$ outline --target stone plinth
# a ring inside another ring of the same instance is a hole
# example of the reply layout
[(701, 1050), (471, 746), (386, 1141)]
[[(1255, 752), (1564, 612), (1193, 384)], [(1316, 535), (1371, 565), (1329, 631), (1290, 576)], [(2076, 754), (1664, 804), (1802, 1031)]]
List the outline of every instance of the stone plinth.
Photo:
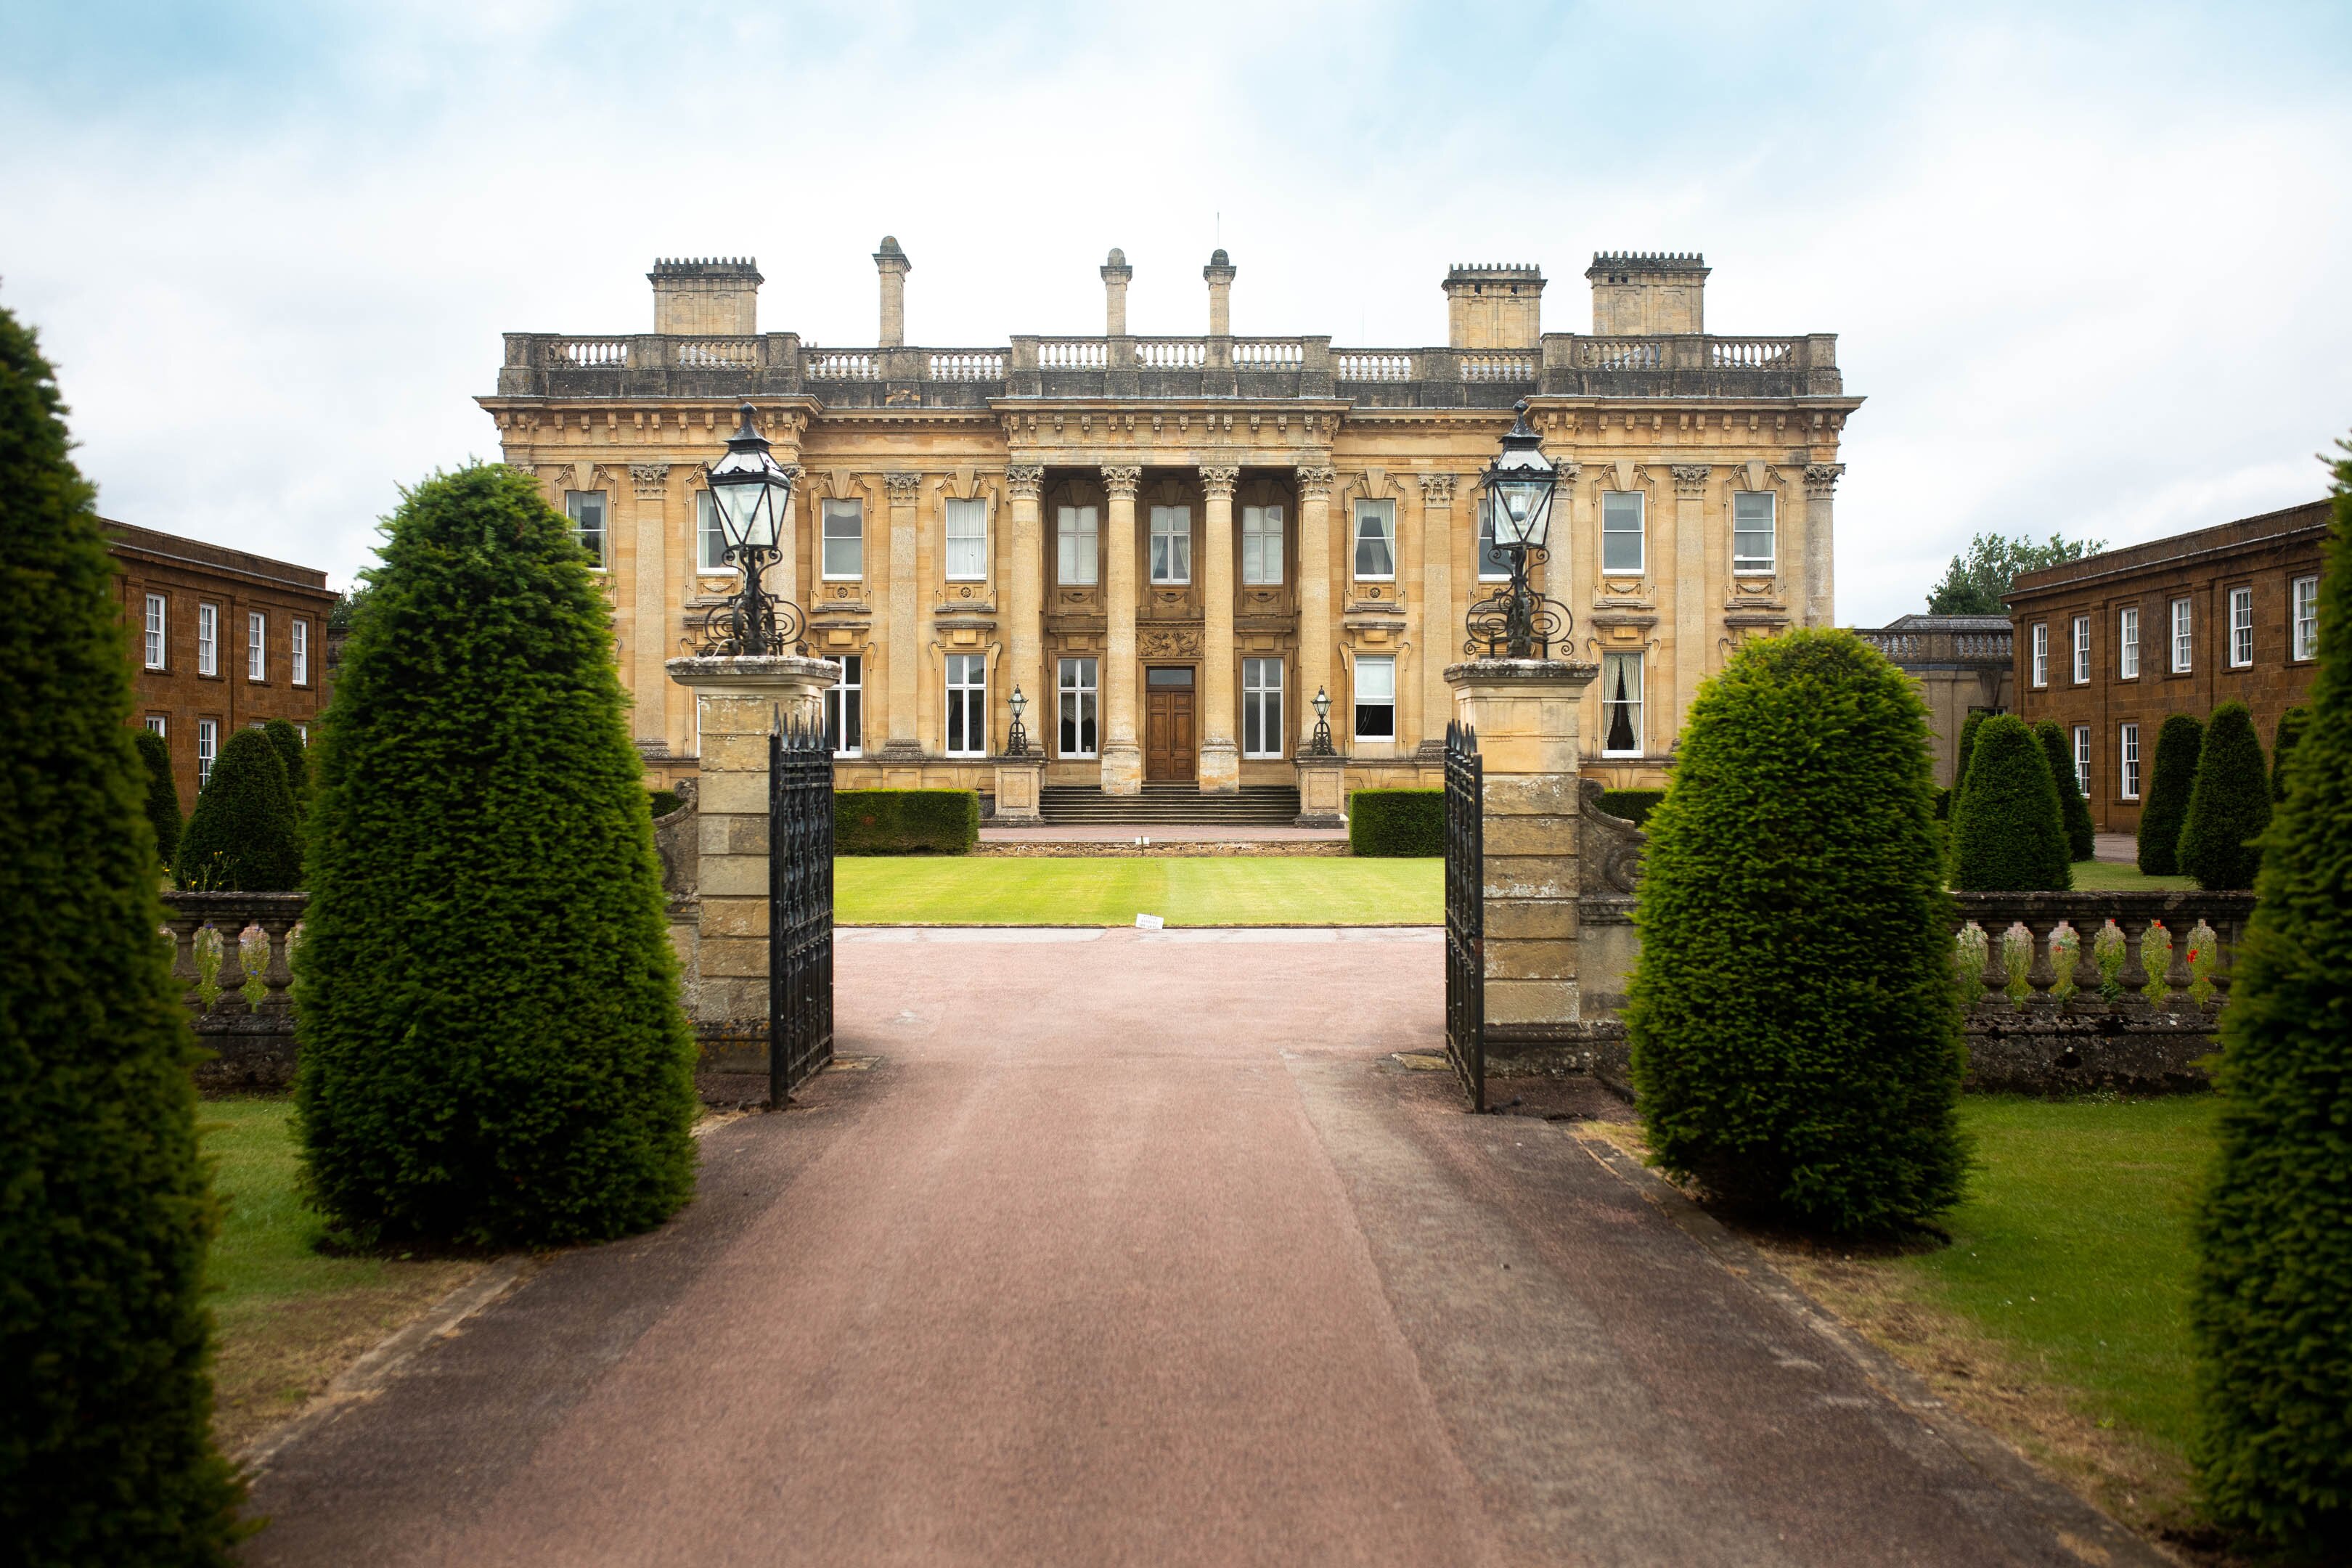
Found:
[(1041, 825), (1040, 791), (1045, 758), (1034, 754), (999, 756), (994, 763), (995, 808), (992, 825), (1015, 826)]
[(1300, 801), (1300, 812), (1294, 824), (1298, 827), (1332, 828), (1345, 826), (1346, 800), (1344, 784), (1345, 758), (1335, 756), (1322, 757), (1301, 755), (1295, 759)]
[(1445, 672), (1458, 720), (1475, 728), (1483, 768), (1485, 1016), (1490, 1038), (1535, 1038), (1580, 1019), (1578, 960), (1580, 873), (1580, 709), (1583, 691), (1597, 676), (1597, 666), (1559, 660), (1479, 659), (1452, 666)]

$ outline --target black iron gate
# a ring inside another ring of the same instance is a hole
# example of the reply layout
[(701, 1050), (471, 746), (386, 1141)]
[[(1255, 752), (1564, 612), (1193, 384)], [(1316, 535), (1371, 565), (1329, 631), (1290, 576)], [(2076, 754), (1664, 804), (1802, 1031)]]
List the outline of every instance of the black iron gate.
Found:
[(792, 1089), (830, 1062), (833, 1055), (834, 772), (831, 748), (823, 721), (782, 721), (771, 736), (770, 929), (769, 1033), (772, 1106), (781, 1110)]
[(1446, 1055), (1476, 1112), (1485, 1108), (1483, 826), (1482, 766), (1475, 728), (1456, 721), (1448, 724), (1446, 742), (1444, 813), (1444, 871), (1446, 960)]

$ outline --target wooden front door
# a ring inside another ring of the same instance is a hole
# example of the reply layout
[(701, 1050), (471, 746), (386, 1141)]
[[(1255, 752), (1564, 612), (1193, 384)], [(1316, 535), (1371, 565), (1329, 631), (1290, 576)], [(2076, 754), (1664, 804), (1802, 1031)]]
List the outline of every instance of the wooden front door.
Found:
[(1148, 668), (1145, 756), (1147, 782), (1194, 782), (1197, 758), (1194, 677), (1191, 668)]

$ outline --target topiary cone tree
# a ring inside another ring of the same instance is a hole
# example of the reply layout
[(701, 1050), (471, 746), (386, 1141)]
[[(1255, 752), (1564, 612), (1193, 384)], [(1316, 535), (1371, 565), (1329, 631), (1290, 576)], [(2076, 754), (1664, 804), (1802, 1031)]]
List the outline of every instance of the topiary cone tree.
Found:
[(2168, 717), (2158, 732), (2148, 784), (2139, 820), (2137, 843), (2138, 868), (2147, 875), (2174, 875), (2179, 873), (2179, 847), (2203, 737), (2203, 725), (2191, 715), (2177, 713)]
[(2309, 718), (2309, 708), (2297, 704), (2284, 710), (2276, 726), (2272, 756), (2271, 794), (2273, 805), (2284, 799), (2286, 784), (2286, 764)]
[(2246, 704), (2230, 700), (2215, 710), (2204, 732), (2178, 851), (2179, 868), (2207, 889), (2247, 889), (2253, 886), (2263, 853), (2253, 842), (2269, 825), (2272, 814), (2269, 782), (2262, 749)]
[(2352, 457), (2336, 464), (2335, 511), (2320, 597), (2320, 664), (2288, 788), (2265, 839), (2255, 909), (2233, 964), (2230, 999), (2221, 1016), (2219, 1148), (2195, 1226), (2199, 1261), (2190, 1316), (2199, 1356), (2199, 1430), (2193, 1451), (2208, 1508), (2223, 1525), (2298, 1548), (2316, 1562), (2352, 1559), (2352, 670), (2343, 655), (2352, 638)]
[(1976, 736), (1968, 790), (1954, 805), (1951, 827), (1954, 887), (1968, 891), (2053, 890), (2071, 888), (2070, 855), (2058, 787), (2041, 742), (2021, 719), (2006, 714), (1988, 716)]
[(154, 837), (160, 866), (168, 873), (184, 826), (168, 743), (164, 736), (142, 727), (132, 733), (145, 772), (145, 814)]
[(280, 717), (273, 717), (264, 724), (263, 730), (283, 764), (298, 825), (307, 806), (310, 781), (307, 743), (302, 734), (291, 721)]
[(688, 1200), (694, 1182), (695, 1045), (680, 1007), (646, 791), (614, 665), (607, 605), (568, 528), (529, 478), (497, 465), (475, 465), (422, 483), (389, 520), (367, 606), (350, 639), (317, 743), (304, 937), (297, 953), (298, 1107), (311, 1187), (335, 1226), (353, 1238), (509, 1247), (602, 1239), (655, 1226)]
[(278, 750), (261, 729), (247, 729), (232, 734), (222, 745), (185, 828), (177, 861), (179, 882), (184, 889), (206, 891), (291, 891), (300, 887), (302, 865), (293, 799)]
[(1955, 808), (1967, 779), (1974, 743), (1982, 723), (1989, 715), (1981, 711), (1971, 711), (1964, 719), (1957, 744), (1954, 778), (1952, 785), (1952, 804)]
[(1927, 710), (1907, 678), (1848, 631), (1802, 630), (1746, 646), (1695, 700), (1665, 799), (1650, 814), (1638, 916), (1643, 941), (1627, 1013), (1641, 1113), (1660, 1163), (1739, 1209), (1831, 1234), (1895, 1234), (1928, 1222), (1960, 1195), (1967, 1155), (1955, 1121), (1963, 1069), (1960, 1012), (1952, 976), (1952, 915), (1935, 829)]
[(2034, 726), (2035, 738), (2042, 750), (2059, 795), (2062, 820), (2072, 861), (2092, 860), (2095, 853), (2095, 826), (2080, 785), (2071, 742), (2065, 730), (2053, 721), (2042, 721)]
[(11, 1563), (42, 1565), (226, 1563), (238, 1489), (210, 1442), (209, 1325), (199, 1298), (213, 1209), (197, 1154), (193, 1037), (162, 942), (158, 865), (144, 804), (150, 784), (128, 727), (133, 692), (111, 570), (87, 484), (70, 464), (58, 391), (31, 332), (0, 309), (0, 807), (12, 838), (0, 861), (0, 1536)]

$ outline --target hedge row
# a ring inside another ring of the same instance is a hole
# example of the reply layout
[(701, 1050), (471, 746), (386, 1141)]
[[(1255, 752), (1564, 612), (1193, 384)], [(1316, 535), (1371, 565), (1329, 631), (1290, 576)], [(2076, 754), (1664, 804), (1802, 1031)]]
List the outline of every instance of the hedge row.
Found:
[(1348, 816), (1350, 852), (1358, 857), (1423, 858), (1444, 855), (1444, 791), (1433, 788), (1360, 789), (1350, 794)]
[(971, 791), (868, 789), (836, 792), (835, 798), (835, 850), (836, 855), (967, 854), (976, 843), (980, 821), (977, 793)]
[(1665, 791), (1654, 789), (1617, 789), (1603, 791), (1599, 799), (1599, 809), (1611, 816), (1637, 825), (1643, 825), (1658, 804), (1664, 798)]

